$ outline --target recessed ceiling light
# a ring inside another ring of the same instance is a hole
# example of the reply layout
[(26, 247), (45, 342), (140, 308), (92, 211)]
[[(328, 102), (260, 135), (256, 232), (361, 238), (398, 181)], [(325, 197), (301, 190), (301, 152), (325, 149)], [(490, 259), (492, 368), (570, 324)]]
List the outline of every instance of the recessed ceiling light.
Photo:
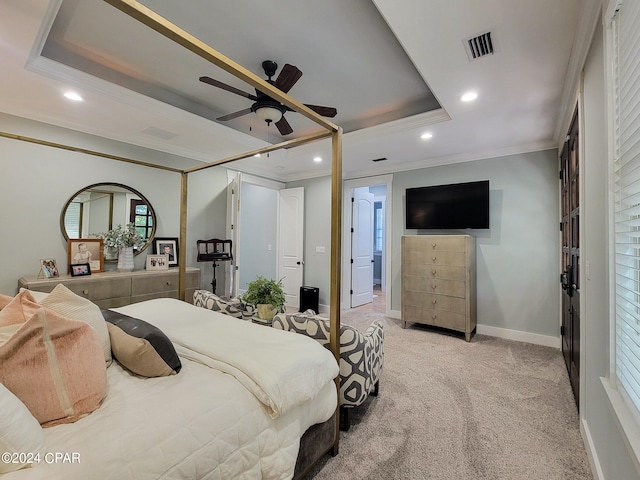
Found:
[(468, 92), (461, 96), (460, 100), (464, 102), (467, 102), (475, 100), (477, 97), (478, 96), (476, 92)]
[(313, 161), (317, 163), (318, 163), (322, 162), (322, 158), (318, 156), (316, 157), (314, 157)]
[(64, 96), (68, 99), (75, 101), (82, 101), (83, 99), (78, 93), (70, 91), (64, 93)]
[(432, 133), (428, 132), (426, 132), (422, 134), (420, 138), (423, 139), (429, 139), (433, 137)]
[(261, 157), (261, 155), (262, 154), (258, 153), (253, 156), (255, 157)]

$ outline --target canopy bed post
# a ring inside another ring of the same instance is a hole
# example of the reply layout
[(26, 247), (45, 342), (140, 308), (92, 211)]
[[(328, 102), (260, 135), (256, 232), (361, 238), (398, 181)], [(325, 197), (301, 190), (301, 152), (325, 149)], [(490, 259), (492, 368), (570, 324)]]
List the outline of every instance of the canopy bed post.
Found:
[(180, 213), (179, 256), (178, 291), (178, 299), (185, 301), (186, 277), (186, 250), (187, 240), (186, 236), (187, 230), (187, 213), (188, 191), (188, 172), (181, 172), (181, 183), (180, 194), (181, 198), (180, 205)]
[[(340, 304), (341, 270), (341, 252), (342, 200), (342, 128), (338, 127), (336, 131), (332, 132), (332, 164), (331, 171), (332, 175), (331, 188), (331, 247), (330, 296), (330, 348), (338, 363), (340, 363), (340, 346), (339, 342), (340, 332)], [(339, 415), (336, 415), (336, 437), (333, 449), (333, 455), (338, 455), (339, 435)], [(340, 377), (335, 379), (338, 395), (340, 390)]]

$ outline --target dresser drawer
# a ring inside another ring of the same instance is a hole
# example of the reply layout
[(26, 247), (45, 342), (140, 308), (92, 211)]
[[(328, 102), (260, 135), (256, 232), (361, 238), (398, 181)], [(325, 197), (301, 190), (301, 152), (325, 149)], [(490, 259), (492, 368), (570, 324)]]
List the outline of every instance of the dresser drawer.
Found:
[(426, 264), (407, 264), (403, 266), (403, 275), (414, 276), (422, 276), (428, 278), (437, 278), (453, 280), (459, 280), (464, 281), (466, 278), (466, 268), (463, 266), (454, 266)]
[(118, 298), (128, 298), (130, 295), (130, 289), (131, 283), (130, 278), (123, 278), (115, 277), (106, 279), (94, 280), (86, 279), (88, 280), (61, 282), (71, 291), (94, 302), (98, 302), (109, 299)]
[(466, 315), (464, 314), (433, 309), (425, 307), (413, 306), (405, 306), (403, 309), (403, 321), (443, 327), (465, 332), (466, 322)]
[(433, 310), (426, 315), (431, 315), (431, 321), (433, 325), (452, 329), (460, 331), (466, 331), (466, 322), (467, 320), (466, 315), (457, 313), (437, 310)]
[(466, 299), (458, 297), (445, 295), (439, 295), (427, 294), (419, 292), (405, 292), (403, 295), (403, 305), (412, 306), (416, 306), (426, 308), (453, 312), (456, 313), (465, 314), (466, 310)]
[(404, 267), (421, 265), (426, 266), (438, 265), (457, 266), (465, 266), (465, 252), (437, 251), (422, 250), (424, 251), (414, 251), (409, 255), (404, 257), (402, 265)]
[(158, 293), (165, 293), (179, 290), (178, 289), (178, 274), (177, 273), (169, 273), (160, 275), (132, 277), (131, 294), (133, 296), (137, 296)]
[(466, 252), (466, 237), (460, 236), (430, 236), (427, 241), (428, 247), (431, 251), (445, 251)]
[(428, 293), (442, 295), (449, 295), (464, 298), (466, 297), (466, 283), (463, 281), (448, 280), (440, 279), (428, 279), (426, 291)]

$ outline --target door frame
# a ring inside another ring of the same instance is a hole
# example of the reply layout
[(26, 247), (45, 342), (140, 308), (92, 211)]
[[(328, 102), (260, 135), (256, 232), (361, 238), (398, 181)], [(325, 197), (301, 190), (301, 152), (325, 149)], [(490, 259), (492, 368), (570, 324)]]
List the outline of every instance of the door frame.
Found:
[[(350, 301), (347, 302), (344, 300), (350, 298), (351, 274), (350, 262), (351, 256), (351, 234), (350, 230), (352, 221), (351, 204), (350, 200), (353, 188), (381, 185), (386, 185), (385, 220), (385, 244), (384, 248), (385, 266), (386, 272), (391, 272), (391, 229), (392, 193), (393, 174), (377, 176), (367, 177), (345, 180), (343, 183), (343, 200), (342, 253), (342, 277), (341, 308), (348, 309), (350, 305)], [(391, 309), (391, 293), (390, 276), (386, 274), (385, 283), (386, 299), (385, 314), (389, 316)]]

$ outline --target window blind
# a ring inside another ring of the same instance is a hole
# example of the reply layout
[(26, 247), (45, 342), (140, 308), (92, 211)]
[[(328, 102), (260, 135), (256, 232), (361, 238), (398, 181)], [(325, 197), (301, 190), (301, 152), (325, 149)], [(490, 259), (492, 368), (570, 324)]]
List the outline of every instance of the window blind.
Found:
[(71, 202), (67, 207), (64, 219), (65, 229), (69, 238), (80, 238), (80, 228), (81, 212), (82, 204), (78, 202)]
[(620, 5), (613, 23), (614, 35), (613, 75), (614, 85), (614, 158), (613, 179), (614, 183), (615, 263), (615, 354), (617, 383), (625, 391), (627, 398), (636, 406), (636, 412), (640, 411), (640, 2), (625, 0)]

